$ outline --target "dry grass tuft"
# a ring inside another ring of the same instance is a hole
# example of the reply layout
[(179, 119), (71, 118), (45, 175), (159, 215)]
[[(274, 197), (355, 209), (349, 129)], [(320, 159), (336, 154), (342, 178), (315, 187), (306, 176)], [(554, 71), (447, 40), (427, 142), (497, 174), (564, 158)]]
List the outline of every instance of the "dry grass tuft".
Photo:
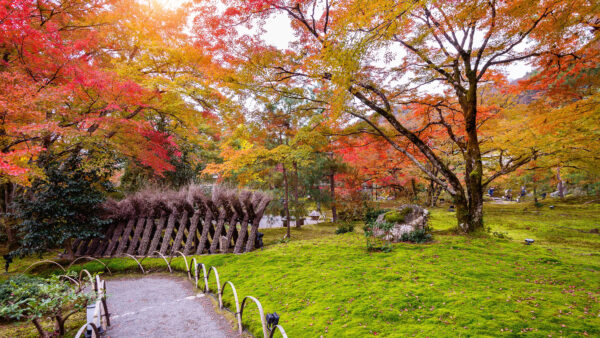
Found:
[(228, 215), (234, 211), (241, 215), (247, 212), (253, 213), (265, 199), (271, 199), (268, 194), (257, 191), (238, 190), (217, 185), (213, 186), (207, 185), (191, 184), (177, 191), (155, 187), (149, 187), (131, 195), (118, 202), (114, 200), (107, 200), (103, 206), (107, 218), (124, 219), (143, 217), (159, 217), (165, 213), (174, 212), (179, 213), (185, 210), (192, 213), (196, 210), (208, 208), (215, 213), (225, 210)]

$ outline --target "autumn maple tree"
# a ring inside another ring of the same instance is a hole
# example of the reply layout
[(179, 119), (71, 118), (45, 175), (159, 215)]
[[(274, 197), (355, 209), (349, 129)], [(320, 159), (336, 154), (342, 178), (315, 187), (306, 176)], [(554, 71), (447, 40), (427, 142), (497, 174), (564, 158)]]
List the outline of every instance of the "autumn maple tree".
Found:
[[(206, 5), (200, 5), (200, 15), (196, 18), (198, 37), (228, 64), (234, 67), (253, 60), (256, 54), (271, 55), (274, 47), (266, 45), (260, 38), (262, 22), (273, 15), (283, 15), (291, 20), (296, 36), (289, 49), (261, 64), (252, 63), (263, 86), (282, 93), (301, 95), (308, 99), (315, 95), (327, 109), (326, 113), (333, 122), (348, 114), (365, 122), (400, 154), (407, 157), (426, 175), (451, 195), (457, 210), (458, 226), (466, 233), (483, 227), (483, 188), (498, 177), (511, 172), (531, 160), (531, 156), (505, 154), (494, 171), (484, 168), (485, 157), (482, 153), (479, 129), (484, 120), (479, 95), (483, 84), (499, 84), (505, 80), (504, 69), (515, 62), (527, 62), (531, 64), (550, 58), (561, 59), (573, 54), (585, 53), (587, 42), (597, 34), (587, 23), (594, 22), (594, 4), (586, 1), (385, 1), (354, 0), (344, 2), (308, 0), (301, 1), (269, 0), (241, 1), (224, 1), (227, 7), (223, 12)], [(462, 165), (452, 168), (442, 158), (439, 152), (420, 135), (420, 131), (431, 127), (441, 127), (446, 131), (443, 137), (454, 143), (462, 159)], [(426, 119), (425, 125), (416, 122), (405, 113), (407, 107), (421, 105), (437, 108)], [(431, 89), (444, 93), (444, 99), (439, 103), (429, 100)], [(404, 143), (410, 144), (420, 156), (408, 150)], [(452, 123), (448, 121), (449, 114), (455, 119)], [(545, 72), (556, 71), (547, 66)], [(396, 135), (405, 142), (396, 142)]]
[[(2, 0), (0, 4), (0, 124), (0, 176), (3, 220), (11, 243), (15, 241), (8, 215), (13, 213), (12, 199), (27, 192), (27, 187), (35, 180), (44, 179), (44, 170), (48, 165), (77, 155), (88, 169), (99, 168), (123, 169), (124, 164), (145, 168), (154, 176), (160, 177), (175, 169), (174, 162), (180, 155), (180, 143), (190, 147), (206, 142), (211, 127), (208, 110), (216, 110), (223, 99), (210, 88), (206, 72), (210, 59), (195, 47), (183, 30), (187, 18), (185, 9), (164, 10), (157, 5), (124, 0), (64, 1)], [(146, 26), (150, 17), (156, 23), (155, 27)]]

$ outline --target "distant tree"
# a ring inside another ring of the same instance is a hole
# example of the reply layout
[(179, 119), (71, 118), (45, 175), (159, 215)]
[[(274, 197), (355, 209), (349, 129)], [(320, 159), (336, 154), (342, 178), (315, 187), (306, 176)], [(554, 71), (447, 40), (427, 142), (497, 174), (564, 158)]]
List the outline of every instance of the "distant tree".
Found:
[(63, 162), (52, 162), (45, 170), (46, 180), (39, 179), (35, 180), (25, 194), (17, 200), (17, 219), (21, 220), (20, 229), (22, 234), (21, 247), (15, 252), (19, 254), (27, 254), (42, 253), (48, 249), (63, 246), (66, 250), (68, 258), (73, 259), (72, 240), (78, 238), (89, 238), (102, 235), (101, 229), (111, 221), (102, 219), (99, 206), (105, 200), (104, 192), (112, 187), (107, 179), (109, 171), (104, 171), (100, 169), (86, 169), (82, 167), (81, 159), (74, 155)]

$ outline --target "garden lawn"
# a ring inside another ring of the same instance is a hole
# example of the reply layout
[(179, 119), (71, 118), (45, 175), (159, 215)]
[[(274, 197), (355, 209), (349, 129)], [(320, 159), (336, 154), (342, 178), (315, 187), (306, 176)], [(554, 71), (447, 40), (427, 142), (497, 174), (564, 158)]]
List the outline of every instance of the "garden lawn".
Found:
[[(276, 245), (251, 254), (201, 257), (203, 263), (217, 266), (222, 280), (232, 280), (242, 295), (250, 294), (259, 298), (268, 312), (277, 311), (281, 316), (281, 323), (291, 337), (389, 336), (488, 336), (528, 334), (548, 336), (600, 335), (600, 235), (559, 228), (555, 225), (587, 230), (600, 227), (600, 211), (597, 205), (572, 208), (560, 206), (552, 210), (542, 208), (538, 214), (523, 213), (523, 205), (489, 206), (486, 220), (491, 229), (514, 240), (491, 237), (469, 237), (435, 234), (435, 243), (426, 245), (396, 244), (392, 253), (367, 253), (362, 234), (334, 235)], [(432, 217), (433, 227), (445, 228), (455, 224), (453, 213), (435, 210)], [(521, 244), (525, 236), (537, 239), (533, 246)]]
[[(199, 262), (218, 267), (221, 283), (229, 279), (235, 284), (239, 296), (251, 295), (258, 298), (267, 312), (277, 312), (281, 317), (280, 323), (291, 337), (392, 336), (512, 336), (524, 334), (535, 336), (600, 336), (600, 234), (580, 232), (600, 228), (600, 208), (598, 204), (574, 205), (558, 204), (552, 211), (546, 206), (538, 208), (528, 205), (486, 205), (486, 226), (490, 227), (490, 234), (470, 237), (452, 235), (451, 229), (456, 223), (453, 213), (433, 209), (431, 220), (435, 241), (427, 245), (395, 244), (391, 253), (367, 252), (364, 238), (358, 225), (355, 233), (334, 235), (335, 225), (307, 226), (300, 230), (293, 229), (291, 242), (274, 244), (249, 254), (198, 256)], [(244, 313), (244, 322), (256, 337), (262, 335), (257, 312), (253, 309)], [(113, 271), (135, 269), (136, 263), (130, 259), (106, 260)], [(283, 236), (283, 229), (265, 230), (266, 243), (274, 243)], [(150, 269), (160, 266), (160, 260), (146, 259), (143, 264)], [(185, 265), (181, 257), (173, 260), (176, 269), (185, 270)], [(232, 309), (233, 295), (228, 289), (225, 293), (226, 304)], [(522, 243), (523, 238), (532, 238), (537, 241), (529, 246)], [(91, 262), (85, 268), (100, 270), (100, 264)], [(215, 289), (214, 276), (210, 277), (211, 288)]]

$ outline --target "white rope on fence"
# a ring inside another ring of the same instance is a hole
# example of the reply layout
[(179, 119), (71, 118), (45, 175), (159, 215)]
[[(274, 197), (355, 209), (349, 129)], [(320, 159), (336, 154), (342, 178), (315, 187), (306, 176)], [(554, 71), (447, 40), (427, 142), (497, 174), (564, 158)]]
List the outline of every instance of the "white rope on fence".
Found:
[[(218, 272), (214, 266), (210, 266), (212, 267), (208, 270), (207, 278), (206, 276), (207, 282), (210, 277), (211, 270), (212, 272), (213, 270), (215, 275), (217, 287), (217, 294), (220, 294), (220, 283), (219, 276)], [(222, 303), (221, 299), (219, 299), (219, 303), (221, 304)], [(209, 287), (208, 286), (206, 291), (209, 291)]]
[(187, 263), (187, 258), (181, 251), (177, 251), (174, 253), (181, 255), (184, 259), (185, 264), (186, 268), (186, 271), (188, 275), (188, 279), (191, 280), (190, 268), (188, 262)]
[(28, 271), (28, 270), (34, 266), (45, 263), (50, 263), (54, 264), (58, 266), (65, 272), (67, 271), (61, 264), (55, 261), (49, 260), (42, 260), (32, 264), (28, 267), (22, 272), (23, 274)]
[(255, 297), (249, 296), (245, 296), (242, 302), (240, 310), (240, 318), (243, 318), (243, 311), (245, 307), (246, 301), (246, 300), (250, 299), (251, 300), (256, 304), (258, 308), (262, 326), (264, 338), (268, 338), (269, 334), (268, 333), (267, 325), (265, 316), (261, 303)]
[(194, 269), (193, 274), (194, 274), (195, 284), (194, 284), (197, 289), (198, 287), (198, 271), (197, 266), (198, 264), (196, 258), (192, 258), (191, 264), (192, 262), (192, 268)]
[(60, 275), (57, 277), (66, 279), (72, 282), (77, 285), (78, 289), (81, 289), (81, 285), (78, 281), (71, 277), (67, 275)]
[(273, 338), (275, 331), (276, 327), (278, 329), (282, 336), (287, 338), (287, 335), (285, 331), (282, 326), (278, 325), (277, 325), (271, 330), (269, 338)]
[(255, 297), (249, 296), (244, 297), (240, 306), (239, 300), (235, 286), (231, 281), (227, 281), (220, 285), (218, 272), (215, 266), (211, 266), (207, 271), (206, 266), (202, 263), (198, 263), (194, 257), (192, 260), (196, 284), (196, 288), (198, 288), (199, 270), (199, 266), (202, 266), (204, 280), (205, 282), (204, 293), (209, 292), (208, 278), (211, 271), (215, 272), (218, 299), (220, 308), (223, 309), (223, 295), (226, 285), (230, 285), (233, 293), (236, 306), (236, 313), (235, 313), (238, 324), (238, 330), (241, 335), (243, 331), (242, 321), (243, 317), (243, 311), (247, 300), (250, 299), (257, 305), (259, 311), (263, 332), (264, 338), (269, 338), (273, 336), (276, 329), (281, 333), (282, 337), (287, 338), (287, 335), (283, 327), (276, 325), (270, 330), (268, 329), (265, 315), (261, 303)]
[(236, 289), (233, 283), (229, 281), (226, 281), (222, 286), (220, 291), (219, 298), (219, 303), (220, 309), (223, 309), (223, 303), (222, 299), (223, 295), (226, 285), (230, 285), (230, 287), (232, 290), (234, 297), (236, 309), (235, 313), (238, 324), (238, 330), (240, 335), (241, 335), (243, 331), (242, 327), (242, 323), (240, 310), (240, 306)]
[(82, 256), (80, 257), (79, 257), (74, 260), (68, 265), (67, 270), (70, 269), (73, 264), (78, 261), (82, 259), (86, 259), (92, 261), (90, 260), (96, 261), (103, 265), (108, 272), (112, 275), (112, 273), (111, 271), (105, 263), (96, 258), (89, 256)]
[(166, 263), (170, 273), (172, 273), (172, 270), (169, 262), (163, 254), (162, 255), (159, 251), (155, 251), (150, 254), (152, 254), (156, 253), (161, 256)]
[(125, 255), (130, 257), (130, 258), (134, 259), (142, 271), (142, 274), (146, 274), (146, 273), (140, 261), (138, 261), (135, 257), (135, 256), (125, 253)]
[(100, 336), (98, 329), (94, 323), (87, 323), (80, 327), (80, 328), (77, 332), (74, 337), (77, 338), (81, 337), (81, 336), (88, 326), (91, 326), (92, 330), (92, 337), (97, 338), (101, 337)]

